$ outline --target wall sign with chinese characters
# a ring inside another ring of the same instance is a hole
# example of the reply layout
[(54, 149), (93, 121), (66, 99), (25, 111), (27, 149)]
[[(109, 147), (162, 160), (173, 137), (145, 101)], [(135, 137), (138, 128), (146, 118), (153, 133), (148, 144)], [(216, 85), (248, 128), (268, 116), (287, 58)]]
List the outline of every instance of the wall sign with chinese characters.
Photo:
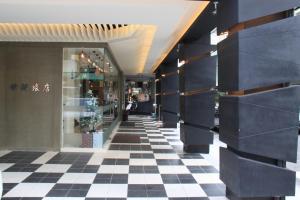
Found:
[(22, 83), (20, 84), (14, 83), (10, 84), (10, 90), (13, 91), (18, 91), (16, 90), (25, 91), (29, 91), (29, 90), (34, 93), (49, 93), (51, 88), (49, 83), (37, 83), (37, 82), (30, 85), (26, 83)]

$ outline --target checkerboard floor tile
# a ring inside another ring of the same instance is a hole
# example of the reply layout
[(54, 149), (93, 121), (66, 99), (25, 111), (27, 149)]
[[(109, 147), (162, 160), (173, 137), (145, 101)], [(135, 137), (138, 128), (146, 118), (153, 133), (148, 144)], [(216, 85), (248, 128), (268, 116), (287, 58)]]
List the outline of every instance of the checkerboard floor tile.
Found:
[(129, 121), (121, 124), (117, 133), (136, 134), (141, 137), (141, 144), (124, 143), (120, 144), (110, 144), (109, 149), (94, 153), (39, 152), (0, 151), (0, 170), (2, 171), (4, 186), (3, 200), (11, 199), (52, 200), (121, 200), (125, 199), (148, 200), (163, 200), (172, 199), (177, 200), (186, 199), (209, 200), (225, 200), (225, 185), (220, 181), (218, 171), (200, 154), (191, 154), (183, 153), (178, 130), (160, 128), (159, 123), (146, 116), (130, 116)]

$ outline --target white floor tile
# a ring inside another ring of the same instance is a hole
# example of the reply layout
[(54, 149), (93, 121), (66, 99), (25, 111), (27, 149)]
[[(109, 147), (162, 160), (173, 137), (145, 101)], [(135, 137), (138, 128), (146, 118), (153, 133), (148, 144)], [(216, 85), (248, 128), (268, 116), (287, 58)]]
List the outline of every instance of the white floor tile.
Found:
[(32, 162), (32, 164), (43, 164), (47, 163), (50, 159), (54, 157), (58, 152), (54, 152), (50, 151), (45, 153), (44, 154)]
[(158, 166), (158, 167), (160, 174), (189, 174), (190, 172), (187, 168), (186, 166)]
[(109, 190), (109, 184), (92, 184), (88, 192), (86, 197), (87, 197), (104, 198), (108, 196), (108, 194), (107, 194)]
[(153, 138), (149, 138), (149, 141), (152, 142), (169, 142), (165, 139), (161, 139)]
[(134, 198), (135, 197), (131, 198), (127, 198), (127, 200), (168, 200), (168, 198), (142, 198), (138, 197)]
[(230, 200), (228, 198), (224, 197), (209, 197), (209, 200)]
[(54, 173), (66, 173), (71, 166), (70, 164), (45, 164), (43, 165), (35, 171), (37, 172)]
[(162, 178), (161, 178), (160, 174), (129, 174), (128, 181), (129, 184), (163, 184)]
[(114, 197), (119, 198), (126, 198), (127, 196), (127, 188), (128, 188), (127, 184), (93, 184), (90, 189), (87, 195), (87, 197), (106, 198)]
[(165, 138), (170, 139), (180, 139), (180, 136), (176, 135), (172, 136), (165, 136)]
[(14, 165), (14, 163), (0, 163), (0, 171), (4, 171)]
[(193, 174), (193, 176), (199, 185), (200, 184), (213, 184), (222, 183), (222, 182), (219, 178), (219, 173), (203, 173), (199, 174)]
[(155, 159), (179, 159), (179, 156), (176, 154), (172, 154), (168, 153), (166, 154), (160, 153), (156, 153), (158, 154), (154, 154)]
[(53, 183), (20, 183), (7, 193), (4, 197), (44, 197), (52, 188), (55, 184)]
[(25, 179), (33, 173), (30, 172), (2, 172), (3, 183), (19, 183), (23, 181)]
[(182, 159), (182, 162), (187, 166), (207, 166), (211, 165), (209, 162), (204, 159)]
[(145, 184), (144, 174), (129, 174), (128, 179), (128, 184)]
[(132, 165), (147, 166), (156, 166), (157, 164), (155, 159), (130, 159), (129, 164)]
[(127, 197), (127, 193), (128, 185), (126, 184), (110, 184), (108, 188), (108, 192), (107, 197), (122, 198), (123, 198)]
[(43, 200), (85, 200), (85, 198), (77, 197), (47, 197), (43, 198)]
[(101, 165), (102, 161), (103, 161), (103, 157), (102, 154), (98, 153), (94, 153), (90, 159), (87, 164), (90, 165)]
[(185, 198), (186, 196), (185, 187), (180, 184), (165, 184), (164, 186), (168, 197), (181, 197)]
[(151, 145), (151, 148), (154, 149), (173, 149), (172, 146), (168, 145)]
[(72, 184), (70, 183), (77, 184), (89, 184), (93, 183), (94, 179), (96, 175), (95, 173), (66, 173), (59, 179), (58, 183), (67, 183)]
[(122, 165), (101, 165), (98, 171), (98, 173), (107, 174), (128, 174), (129, 172), (129, 166), (125, 165), (124, 166)]
[(296, 172), (296, 178), (300, 179), (300, 172), (298, 172), (300, 171)]
[(143, 183), (150, 184), (163, 184), (163, 182), (160, 174), (144, 174), (144, 176), (145, 182)]
[(184, 144), (180, 141), (170, 141), (169, 144), (175, 146), (179, 146)]
[(12, 151), (6, 150), (0, 150), (0, 157), (1, 157), (11, 152)]
[(195, 184), (181, 184), (184, 188), (186, 195), (186, 197), (207, 197), (206, 193), (203, 190), (200, 186), (201, 185)]

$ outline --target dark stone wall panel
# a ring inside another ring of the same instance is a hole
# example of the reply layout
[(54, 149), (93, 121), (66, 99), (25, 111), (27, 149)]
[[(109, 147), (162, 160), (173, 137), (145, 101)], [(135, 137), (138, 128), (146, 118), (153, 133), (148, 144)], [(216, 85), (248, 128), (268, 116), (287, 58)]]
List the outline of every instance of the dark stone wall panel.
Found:
[(177, 114), (175, 113), (166, 112), (162, 111), (161, 113), (163, 124), (164, 127), (167, 128), (177, 128), (177, 124), (179, 120), (179, 118)]
[[(237, 155), (226, 149), (221, 147), (220, 150), (220, 177), (222, 181), (227, 185), (234, 194), (236, 196), (241, 198), (244, 197), (253, 198), (251, 197), (278, 196), (293, 196), (295, 193), (295, 172), (290, 170), (261, 162), (244, 158)], [(245, 183), (247, 184), (240, 184)]]
[(161, 92), (165, 93), (176, 92), (178, 91), (179, 85), (179, 78), (177, 74), (176, 75), (172, 75), (164, 77), (160, 80), (162, 81), (161, 84)]
[(261, 17), (273, 14), (284, 11), (300, 6), (300, 0), (219, 0), (218, 9), (218, 18), (217, 23), (219, 33), (223, 32), (232, 27), (233, 25), (250, 20)]
[(218, 47), (219, 53), (219, 88), (223, 91), (229, 91), (244, 90), (288, 82), (298, 81), (300, 76), (300, 61), (298, 51), (291, 51), (291, 49), (299, 49), (300, 40), (298, 27), (300, 27), (300, 16), (280, 20), (275, 22), (252, 28), (241, 31), (219, 43)]
[(182, 44), (180, 49), (181, 53), (181, 56), (180, 54), (181, 59), (188, 60), (191, 58), (199, 56), (208, 52), (212, 51), (216, 49), (216, 47), (215, 45), (211, 45), (211, 41), (210, 34), (206, 34), (206, 35), (195, 41), (192, 42), (194, 43), (190, 43)]
[(185, 123), (192, 124), (205, 127), (212, 128), (214, 125), (214, 105), (215, 91), (209, 91), (207, 92), (206, 92), (184, 97), (184, 111), (183, 118), (182, 118)]
[(217, 56), (212, 56), (214, 57), (209, 57), (196, 61), (187, 64), (182, 68), (182, 72), (181, 76), (184, 76), (184, 87), (185, 91), (198, 90), (196, 89), (206, 88), (210, 88), (215, 87), (216, 83), (216, 74)]
[[(170, 73), (177, 71), (178, 64), (177, 63), (177, 59), (175, 60), (170, 63), (165, 64), (160, 66), (160, 70), (161, 74), (165, 74)], [(179, 59), (179, 56), (178, 57)]]
[(240, 151), (246, 152), (269, 157), (294, 162), (296, 161), (297, 143), (298, 116), (299, 110), (298, 106), (300, 101), (300, 86), (291, 86), (293, 87), (284, 88), (263, 92), (242, 96), (225, 96), (220, 98), (220, 139), (224, 142)]
[(252, 136), (248, 137), (230, 137), (230, 135), (223, 135), (225, 134), (220, 135), (220, 140), (224, 142), (231, 147), (238, 150), (242, 152), (263, 156), (271, 158), (293, 162), (297, 163), (297, 150), (298, 132), (299, 128), (297, 127), (287, 129), (279, 130), (275, 130), (270, 133), (266, 133)]
[(211, 133), (209, 128), (202, 128), (186, 124), (181, 124), (180, 127), (180, 137), (182, 142), (186, 145), (206, 145), (213, 144), (213, 133)]
[(179, 94), (175, 94), (171, 95), (164, 95), (160, 98), (163, 98), (161, 99), (163, 107), (161, 108), (165, 111), (173, 112), (175, 113), (179, 113)]

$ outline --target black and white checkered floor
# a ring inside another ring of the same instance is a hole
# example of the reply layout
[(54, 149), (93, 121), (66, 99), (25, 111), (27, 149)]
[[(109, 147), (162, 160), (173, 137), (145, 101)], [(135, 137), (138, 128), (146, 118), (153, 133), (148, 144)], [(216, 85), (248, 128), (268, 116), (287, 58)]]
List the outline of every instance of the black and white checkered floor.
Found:
[(174, 129), (160, 129), (157, 124), (149, 117), (131, 117), (128, 123), (120, 126), (118, 132), (125, 133), (139, 134), (141, 138), (141, 144), (111, 144), (108, 150), (95, 153), (22, 152), (15, 152), (4, 151), (0, 152), (0, 168), (3, 172), (4, 192), (3, 200), (11, 199), (18, 200), (22, 199), (50, 200), (55, 199), (63, 200), (67, 199), (71, 200), (122, 199), (188, 199), (211, 200), (225, 200), (225, 185), (220, 181), (218, 170), (199, 154), (186, 154), (182, 152), (182, 144), (179, 139), (179, 133)]

